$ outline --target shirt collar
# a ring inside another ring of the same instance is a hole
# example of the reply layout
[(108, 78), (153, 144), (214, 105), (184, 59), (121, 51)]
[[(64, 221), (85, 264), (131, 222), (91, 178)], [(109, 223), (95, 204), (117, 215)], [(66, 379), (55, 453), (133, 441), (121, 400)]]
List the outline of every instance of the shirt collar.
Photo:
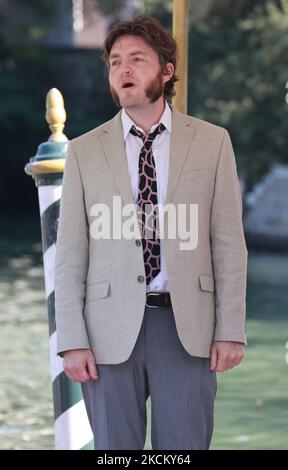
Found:
[[(134, 125), (136, 128), (142, 132), (145, 132), (140, 127), (136, 125), (126, 112), (124, 108), (123, 107), (121, 114), (121, 118), (123, 130), (124, 143), (125, 142), (132, 126)], [(165, 127), (169, 132), (171, 135), (171, 130), (172, 114), (171, 109), (168, 104), (166, 100), (165, 103), (165, 108), (160, 120), (157, 124), (153, 125), (149, 132), (151, 132), (161, 123), (163, 123)]]

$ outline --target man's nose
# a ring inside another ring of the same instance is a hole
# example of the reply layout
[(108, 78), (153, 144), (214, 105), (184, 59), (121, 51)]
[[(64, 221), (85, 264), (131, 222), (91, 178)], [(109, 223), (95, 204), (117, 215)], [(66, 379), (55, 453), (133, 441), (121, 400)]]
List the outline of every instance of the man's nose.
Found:
[(127, 61), (126, 61), (122, 63), (121, 70), (121, 74), (124, 75), (130, 75), (132, 72), (131, 64)]

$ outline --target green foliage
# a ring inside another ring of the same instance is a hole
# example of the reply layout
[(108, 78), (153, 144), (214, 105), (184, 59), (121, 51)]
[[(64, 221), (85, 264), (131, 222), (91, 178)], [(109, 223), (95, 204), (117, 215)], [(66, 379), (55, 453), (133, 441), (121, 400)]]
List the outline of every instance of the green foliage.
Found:
[(259, 5), (236, 22), (231, 22), (225, 17), (216, 15), (196, 23), (190, 33), (189, 56), (189, 109), (190, 113), (228, 128), (231, 133), (237, 156), (238, 166), (248, 189), (268, 170), (273, 162), (287, 162), (287, 133), (288, 129), (287, 108), (285, 101), (285, 84), (288, 78), (287, 72), (288, 66), (288, 2), (281, 2), (281, 9), (271, 2), (265, 9)]
[[(221, 2), (208, 0), (189, 0), (190, 10), (189, 59), (189, 114), (199, 117), (227, 128), (231, 135), (236, 154), (238, 167), (248, 190), (266, 173), (274, 162), (287, 162), (288, 107), (285, 101), (288, 64), (288, 0), (276, 1), (225, 0)], [(24, 165), (35, 152), (39, 143), (47, 139), (49, 131), (44, 119), (46, 94), (50, 88), (56, 86), (63, 93), (68, 116), (66, 131), (69, 139), (89, 130), (110, 117), (116, 112), (110, 99), (105, 69), (100, 60), (99, 51), (63, 50), (44, 48), (6, 47), (0, 44), (0, 126), (3, 135), (0, 174), (0, 201), (6, 205), (15, 197), (22, 206), (29, 203), (28, 183), (34, 195), (34, 189), (23, 171)], [(143, 0), (140, 13), (153, 14), (170, 30), (172, 23), (171, 2)], [(25, 4), (36, 5), (44, 13), (57, 6), (55, 1), (35, 0), (14, 0)], [(26, 201), (18, 198), (15, 191), (9, 193), (11, 184), (19, 188), (24, 184)], [(120, 7), (120, 2), (97, 1), (104, 8)], [(37, 28), (37, 23), (31, 23), (31, 27)], [(61, 5), (71, 0), (61, 0)]]
[[(59, 2), (59, 0), (16, 0), (16, 2), (20, 5), (26, 6), (31, 8), (39, 14), (45, 16), (51, 17), (52, 16), (56, 13), (57, 9), (57, 5)], [(69, 0), (64, 0), (65, 2), (70, 3), (72, 2)]]
[(141, 11), (143, 14), (152, 15), (156, 15), (157, 17), (157, 13), (160, 13), (164, 11), (172, 13), (172, 0), (166, 0), (164, 3), (163, 0), (143, 0), (139, 3), (141, 3)]
[[(268, 171), (274, 162), (287, 162), (288, 107), (285, 101), (285, 85), (288, 80), (288, 0), (207, 0), (200, 2), (196, 0), (189, 0), (189, 114), (196, 116), (227, 128), (231, 134), (237, 158), (238, 168), (248, 190)], [(172, 1), (162, 2), (158, 0), (142, 0), (142, 13), (155, 15), (165, 27), (171, 29), (172, 17), (171, 13)]]
[[(2, 145), (0, 173), (0, 204), (4, 209), (13, 206), (19, 211), (31, 210), (33, 204), (37, 209), (37, 195), (32, 181), (24, 174), (24, 167), (31, 157), (36, 154), (37, 146), (48, 139), (50, 133), (48, 125), (45, 121), (45, 101), (46, 95), (50, 88), (55, 87), (59, 89), (64, 97), (67, 114), (67, 125), (64, 130), (68, 138), (73, 138), (95, 127), (112, 116), (115, 110), (109, 95), (106, 79), (106, 69), (100, 57), (100, 51), (57, 50), (40, 48), (14, 47), (6, 47), (2, 45), (0, 49), (0, 128), (3, 136)], [(18, 196), (24, 191), (25, 197)]]
[[(10, 12), (8, 8), (8, 12), (5, 27), (9, 30), (8, 20), (9, 16), (15, 15), (15, 23), (12, 28), (13, 34), (8, 35), (8, 43), (18, 44), (23, 42), (33, 44), (44, 40), (51, 33), (51, 29), (57, 25), (59, 31), (61, 28), (61, 23), (64, 30), (70, 19), (72, 24), (72, 0), (11, 0)], [(0, 15), (0, 22), (1, 20), (1, 13)]]
[(125, 0), (94, 0), (103, 14), (105, 15), (118, 14), (125, 5)]

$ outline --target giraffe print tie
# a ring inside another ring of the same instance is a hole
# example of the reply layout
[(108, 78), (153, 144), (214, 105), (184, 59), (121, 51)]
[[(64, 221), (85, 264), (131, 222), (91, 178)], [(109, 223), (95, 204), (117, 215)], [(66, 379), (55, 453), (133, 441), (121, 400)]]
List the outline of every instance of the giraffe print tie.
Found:
[(146, 136), (133, 125), (130, 130), (131, 134), (140, 137), (143, 141), (143, 146), (140, 152), (139, 159), (139, 190), (137, 203), (138, 207), (138, 211), (137, 215), (140, 226), (144, 260), (146, 279), (146, 285), (149, 285), (152, 279), (157, 276), (160, 271), (160, 240), (157, 236), (158, 218), (159, 216), (157, 208), (157, 184), (155, 163), (152, 151), (153, 140), (166, 129), (161, 122), (155, 130)]

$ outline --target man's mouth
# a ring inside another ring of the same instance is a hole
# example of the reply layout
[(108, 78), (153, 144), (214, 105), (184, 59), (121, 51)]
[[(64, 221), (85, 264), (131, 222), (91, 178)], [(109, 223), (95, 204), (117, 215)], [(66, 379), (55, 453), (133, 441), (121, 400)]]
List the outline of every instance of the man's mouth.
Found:
[(122, 88), (127, 89), (127, 88), (131, 88), (136, 85), (133, 84), (135, 83), (129, 82), (125, 83), (122, 85)]

